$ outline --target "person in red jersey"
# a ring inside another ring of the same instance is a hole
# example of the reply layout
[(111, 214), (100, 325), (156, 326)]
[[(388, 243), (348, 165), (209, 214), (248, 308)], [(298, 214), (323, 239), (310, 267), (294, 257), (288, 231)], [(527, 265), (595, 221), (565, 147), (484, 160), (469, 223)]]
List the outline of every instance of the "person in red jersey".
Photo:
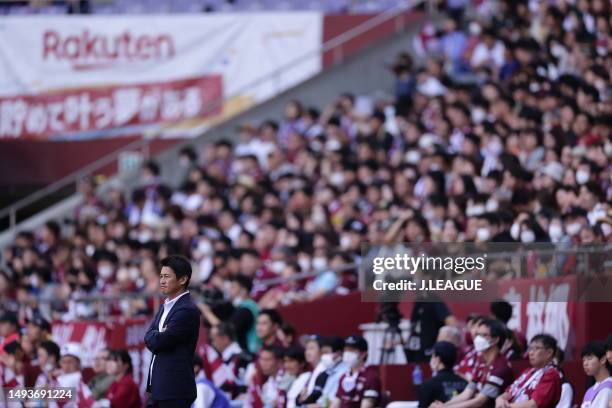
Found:
[(138, 388), (133, 379), (133, 367), (131, 358), (127, 350), (112, 351), (106, 364), (107, 373), (116, 379), (110, 386), (106, 394), (106, 398), (110, 403), (110, 408), (140, 408), (142, 405)]
[(457, 374), (467, 380), (468, 382), (472, 380), (472, 374), (476, 366), (481, 363), (481, 357), (474, 347), (473, 340), (476, 336), (476, 333), (481, 322), (487, 318), (481, 315), (471, 316), (467, 323), (468, 327), (469, 343), (463, 350), (463, 356), (460, 361), (455, 367), (454, 369)]
[(340, 381), (336, 397), (331, 403), (330, 408), (371, 408), (375, 407), (380, 399), (381, 393), (381, 386), (379, 374), (376, 368), (365, 364), (367, 356), (368, 346), (366, 341), (363, 337), (357, 336), (351, 336), (346, 339), (343, 357), (343, 361), (351, 368), (340, 379)]
[(541, 334), (533, 337), (528, 348), (529, 360), (532, 367), (524, 371), (519, 377), (496, 401), (496, 408), (554, 408), (558, 403), (561, 395), (562, 381), (562, 374), (553, 362), (558, 344), (552, 336), (545, 334)]
[(508, 361), (501, 352), (501, 348), (506, 339), (506, 329), (502, 323), (496, 320), (488, 319), (481, 322), (474, 338), (474, 346), (476, 351), (481, 354), (483, 364), (476, 365), (472, 374), (472, 379), (464, 391), (444, 404), (438, 401), (431, 404), (430, 408), (450, 407), (455, 408), (493, 408), (496, 400), (513, 380), (513, 375)]

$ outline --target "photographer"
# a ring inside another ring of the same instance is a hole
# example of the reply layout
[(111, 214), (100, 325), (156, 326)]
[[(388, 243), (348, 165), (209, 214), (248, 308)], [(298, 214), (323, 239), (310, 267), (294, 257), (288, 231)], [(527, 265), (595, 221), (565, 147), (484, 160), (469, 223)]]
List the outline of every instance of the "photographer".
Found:
[[(246, 276), (238, 275), (231, 279), (229, 299), (234, 307), (228, 322), (232, 324), (236, 331), (236, 338), (241, 348), (251, 353), (255, 353), (258, 349), (260, 344), (255, 328), (255, 323), (259, 312), (259, 308), (256, 302), (252, 299), (250, 295), (253, 285), (252, 280)], [(198, 307), (206, 321), (212, 326), (217, 326), (221, 323), (221, 319), (216, 315), (208, 304), (201, 302)]]

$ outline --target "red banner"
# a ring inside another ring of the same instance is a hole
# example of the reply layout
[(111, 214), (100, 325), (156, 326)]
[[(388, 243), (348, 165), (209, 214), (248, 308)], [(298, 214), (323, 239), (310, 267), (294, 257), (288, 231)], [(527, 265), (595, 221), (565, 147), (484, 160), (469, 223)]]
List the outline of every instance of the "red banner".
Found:
[(54, 323), (52, 331), (53, 340), (62, 346), (70, 342), (80, 343), (82, 367), (91, 367), (93, 356), (100, 350), (104, 348), (117, 349), (127, 349), (131, 356), (134, 369), (134, 380), (140, 386), (141, 395), (144, 395), (151, 354), (144, 346), (144, 335), (150, 323), (150, 318), (140, 318), (111, 323), (104, 323), (88, 321), (61, 323), (63, 322)]
[(222, 106), (221, 101), (223, 92), (222, 75), (212, 75), (176, 81), (97, 88), (90, 88), (35, 95), (25, 95), (0, 98), (0, 138), (46, 138), (52, 135), (117, 128), (132, 125), (172, 122), (194, 118), (203, 118), (220, 114)]

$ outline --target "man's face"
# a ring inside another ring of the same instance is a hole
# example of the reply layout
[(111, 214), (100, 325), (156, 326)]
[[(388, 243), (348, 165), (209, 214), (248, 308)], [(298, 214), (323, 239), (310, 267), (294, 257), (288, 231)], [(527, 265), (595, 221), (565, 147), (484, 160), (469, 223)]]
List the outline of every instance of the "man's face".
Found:
[(259, 359), (259, 363), (261, 370), (264, 375), (268, 376), (276, 374), (279, 365), (278, 361), (273, 353), (269, 351), (261, 351)]
[(309, 341), (306, 345), (305, 354), (305, 358), (308, 363), (315, 365), (319, 362), (321, 354), (321, 350), (317, 342), (315, 341)]
[(166, 296), (170, 296), (179, 293), (185, 285), (187, 280), (186, 276), (177, 279), (175, 272), (170, 268), (165, 266), (161, 268), (160, 277), (160, 288), (162, 293)]
[(40, 366), (42, 370), (50, 361), (50, 357), (46, 350), (44, 348), (40, 347), (37, 350), (37, 354), (39, 365)]
[(26, 333), (27, 337), (33, 341), (37, 341), (41, 340), (42, 336), (42, 329), (39, 327), (31, 323), (27, 324)]
[(120, 362), (113, 358), (106, 361), (106, 373), (109, 375), (114, 376), (118, 376), (120, 372)]
[(606, 352), (606, 357), (609, 364), (612, 365), (612, 349), (611, 349)]
[(217, 329), (213, 328), (211, 331), (211, 343), (214, 348), (221, 351), (225, 349), (228, 345), (229, 341), (226, 336), (224, 336), (220, 335)]
[(299, 361), (296, 360), (288, 357), (284, 357), (284, 368), (287, 373), (292, 376), (297, 377), (300, 373), (300, 365)]
[(605, 356), (600, 359), (594, 355), (587, 355), (582, 358), (583, 368), (587, 376), (595, 376), (599, 371), (601, 366), (606, 362)]
[(109, 355), (108, 351), (104, 350), (103, 351), (99, 351), (94, 357), (92, 367), (93, 371), (97, 374), (104, 372), (106, 369), (106, 363), (109, 356)]
[(75, 357), (70, 355), (66, 355), (61, 358), (60, 362), (60, 366), (62, 370), (65, 374), (68, 374), (78, 372), (80, 368), (80, 364), (78, 359)]
[(0, 322), (0, 336), (5, 337), (6, 337), (10, 335), (16, 331), (15, 327), (12, 323), (8, 322)]
[(257, 336), (261, 339), (266, 339), (272, 336), (276, 333), (276, 325), (273, 323), (268, 315), (261, 315), (257, 317), (256, 330)]
[(539, 341), (534, 341), (529, 344), (528, 350), (528, 355), (530, 364), (534, 367), (540, 368), (546, 365), (554, 356), (554, 350), (547, 348)]

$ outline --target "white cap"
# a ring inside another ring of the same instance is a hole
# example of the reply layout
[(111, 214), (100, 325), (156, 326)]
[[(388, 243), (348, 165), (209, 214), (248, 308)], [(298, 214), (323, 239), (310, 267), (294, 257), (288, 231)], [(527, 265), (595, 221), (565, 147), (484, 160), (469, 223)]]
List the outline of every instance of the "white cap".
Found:
[(82, 358), (81, 351), (82, 353), (81, 346), (77, 343), (72, 342), (64, 345), (61, 350), (61, 356), (65, 356), (68, 355), (72, 356), (76, 358), (80, 361)]
[(561, 182), (565, 168), (561, 163), (557, 162), (549, 162), (541, 169), (541, 173), (549, 176), (558, 182)]

